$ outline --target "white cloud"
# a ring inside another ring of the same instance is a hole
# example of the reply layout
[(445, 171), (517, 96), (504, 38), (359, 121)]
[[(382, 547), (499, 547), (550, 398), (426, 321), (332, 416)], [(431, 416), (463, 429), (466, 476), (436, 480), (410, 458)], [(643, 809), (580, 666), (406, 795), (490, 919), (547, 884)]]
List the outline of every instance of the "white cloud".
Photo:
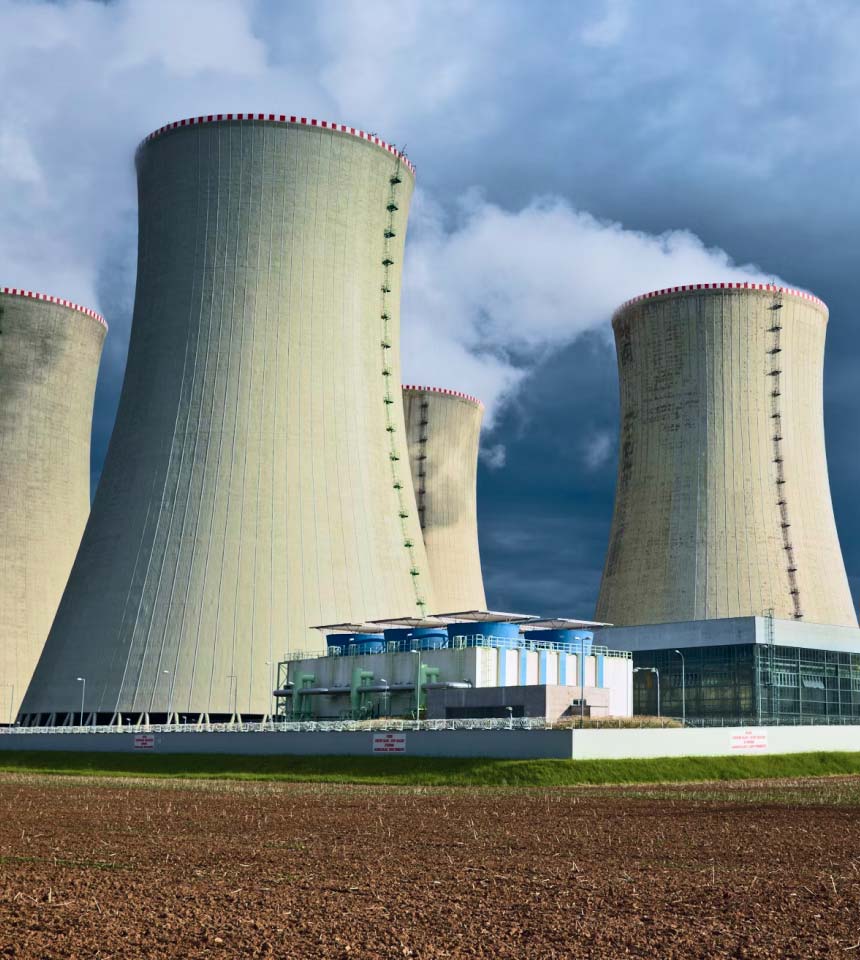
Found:
[(117, 25), (115, 46), (109, 62), (109, 70), (121, 72), (140, 66), (159, 67), (180, 80), (205, 72), (221, 74), (260, 74), (266, 67), (266, 48), (264, 43), (250, 32), (249, 3), (241, 0), (145, 0), (145, 3), (125, 3)]
[[(135, 243), (133, 149), (144, 135), (167, 121), (214, 110), (299, 112), (357, 123), (398, 142), (420, 138), (419, 181), (411, 216), (403, 301), (403, 364), (406, 381), (426, 382), (479, 395), (487, 405), (487, 424), (545, 355), (606, 324), (616, 304), (643, 290), (691, 281), (761, 278), (755, 267), (735, 267), (726, 252), (706, 248), (692, 232), (676, 231), (654, 236), (595, 218), (559, 195), (538, 196), (542, 150), (523, 131), (542, 120), (540, 110), (509, 113), (505, 95), (527, 89), (522, 78), (538, 78), (540, 56), (556, 45), (544, 30), (521, 42), (526, 13), (518, 8), (455, 0), (395, 6), (383, 0), (327, 0), (317, 5), (285, 5), (236, 0), (120, 0), (109, 5), (77, 0), (62, 4), (0, 0), (0, 223), (0, 276), (2, 282), (62, 295), (99, 309), (129, 299), (114, 290), (100, 303), (107, 282), (129, 284), (128, 271), (116, 272), (112, 263), (132, 260)], [(586, 8), (600, 14), (585, 30), (587, 43), (622, 43), (636, 8), (612, 2)], [(508, 176), (525, 200), (513, 206), (449, 184), (489, 182), (503, 163), (511, 164)], [(127, 335), (127, 315), (112, 316), (111, 361)], [(489, 130), (501, 138), (494, 150), (473, 147)], [(611, 96), (612, 87), (590, 86), (591, 97)], [(550, 112), (544, 120), (547, 134), (556, 123)]]
[(595, 471), (601, 468), (607, 461), (612, 453), (613, 437), (608, 431), (600, 430), (590, 435), (586, 440), (583, 449), (583, 461), (588, 471)]
[(627, 32), (630, 22), (629, 0), (606, 0), (603, 15), (598, 19), (586, 25), (581, 32), (581, 41), (588, 46), (601, 48), (614, 46), (619, 43)]
[(491, 426), (500, 401), (515, 390), (524, 373), (545, 358), (549, 351), (569, 344), (585, 331), (607, 328), (612, 312), (623, 301), (641, 292), (685, 283), (769, 279), (753, 265), (736, 266), (723, 250), (708, 248), (689, 231), (671, 231), (657, 236), (626, 229), (618, 223), (601, 221), (556, 197), (537, 198), (519, 211), (507, 211), (472, 192), (461, 199), (459, 219), (453, 227), (446, 227), (442, 209), (419, 190), (415, 199), (405, 271), (403, 314), (404, 365), (407, 379), (479, 394), (487, 406), (486, 423)]
[(507, 452), (505, 445), (499, 443), (497, 444), (479, 448), (479, 458), (491, 469), (501, 469), (506, 464)]
[(12, 182), (33, 185), (42, 184), (44, 179), (40, 165), (28, 140), (19, 132), (7, 129), (0, 131), (0, 167), (5, 177)]

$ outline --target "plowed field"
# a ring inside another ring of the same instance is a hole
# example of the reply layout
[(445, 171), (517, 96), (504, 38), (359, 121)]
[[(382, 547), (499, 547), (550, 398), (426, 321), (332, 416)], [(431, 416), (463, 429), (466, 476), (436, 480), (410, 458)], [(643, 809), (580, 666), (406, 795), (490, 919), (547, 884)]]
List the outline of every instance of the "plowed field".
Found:
[(787, 784), (641, 789), (476, 790), (102, 780), (7, 774), (0, 778), (0, 956), (24, 958), (467, 958), (697, 958), (860, 957), (860, 782), (849, 778)]

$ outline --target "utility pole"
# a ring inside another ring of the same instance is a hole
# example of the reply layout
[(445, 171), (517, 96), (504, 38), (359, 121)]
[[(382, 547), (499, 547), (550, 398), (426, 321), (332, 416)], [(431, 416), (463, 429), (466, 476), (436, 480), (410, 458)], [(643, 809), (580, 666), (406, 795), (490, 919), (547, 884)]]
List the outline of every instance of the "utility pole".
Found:
[(86, 678), (82, 677), (77, 677), (76, 680), (82, 683), (81, 708), (80, 715), (80, 726), (83, 727), (84, 725), (84, 710), (85, 698), (86, 682)]

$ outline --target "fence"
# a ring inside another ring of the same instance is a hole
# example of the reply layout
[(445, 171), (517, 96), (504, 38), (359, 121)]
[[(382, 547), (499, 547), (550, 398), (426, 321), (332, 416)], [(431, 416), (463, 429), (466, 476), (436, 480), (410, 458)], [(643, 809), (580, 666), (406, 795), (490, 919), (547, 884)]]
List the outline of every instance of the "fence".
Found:
[[(379, 653), (397, 653), (432, 652), (437, 650), (474, 648), (523, 650), (531, 652), (550, 651), (575, 655), (581, 651), (582, 645), (578, 642), (568, 643), (486, 635), (458, 636), (440, 641), (438, 646), (429, 645), (437, 641), (434, 637), (431, 641), (420, 637), (396, 641), (377, 640), (351, 644), (345, 648), (335, 646), (311, 651), (295, 651), (284, 654), (280, 663), (316, 659), (323, 657), (362, 656), (372, 655), (359, 649), (366, 643), (376, 643), (384, 648)], [(632, 659), (632, 653), (624, 650), (613, 650), (601, 645), (585, 644), (586, 655), (603, 656), (611, 658)], [(421, 644), (425, 642), (429, 644), (425, 649)]]
[(85, 734), (171, 733), (226, 732), (234, 733), (383, 732), (477, 730), (559, 730), (583, 728), (591, 730), (618, 730), (734, 727), (856, 726), (860, 729), (860, 720), (848, 718), (805, 718), (803, 723), (753, 718), (715, 719), (688, 718), (685, 722), (676, 717), (585, 718), (582, 722), (576, 718), (553, 722), (540, 718), (502, 718), (419, 720), (384, 718), (369, 720), (287, 721), (156, 724), (143, 722), (123, 725), (79, 725), (40, 727), (0, 726), (0, 736), (24, 736), (36, 734), (68, 735)]

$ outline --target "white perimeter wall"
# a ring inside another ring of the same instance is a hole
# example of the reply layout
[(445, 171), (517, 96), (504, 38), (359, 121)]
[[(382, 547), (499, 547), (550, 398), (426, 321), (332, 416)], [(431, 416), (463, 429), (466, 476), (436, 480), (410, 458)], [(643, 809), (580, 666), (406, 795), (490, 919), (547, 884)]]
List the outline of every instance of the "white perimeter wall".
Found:
[(573, 729), (572, 755), (574, 759), (606, 759), (769, 754), (827, 751), (860, 751), (860, 726), (820, 726), (724, 727), (697, 729)]
[[(860, 751), (860, 725), (852, 726), (785, 727), (630, 730), (456, 730), (408, 732), (399, 735), (402, 753), (418, 756), (464, 756), (509, 759), (549, 758), (564, 759), (575, 759), (607, 759), (688, 756), (750, 755), (826, 751)], [(370, 732), (234, 732), (166, 733), (154, 731), (150, 737), (143, 736), (147, 752), (263, 755), (368, 755), (374, 753), (374, 735)], [(6, 751), (31, 750), (137, 752), (142, 741), (133, 733), (52, 733), (0, 733), (0, 760)]]

